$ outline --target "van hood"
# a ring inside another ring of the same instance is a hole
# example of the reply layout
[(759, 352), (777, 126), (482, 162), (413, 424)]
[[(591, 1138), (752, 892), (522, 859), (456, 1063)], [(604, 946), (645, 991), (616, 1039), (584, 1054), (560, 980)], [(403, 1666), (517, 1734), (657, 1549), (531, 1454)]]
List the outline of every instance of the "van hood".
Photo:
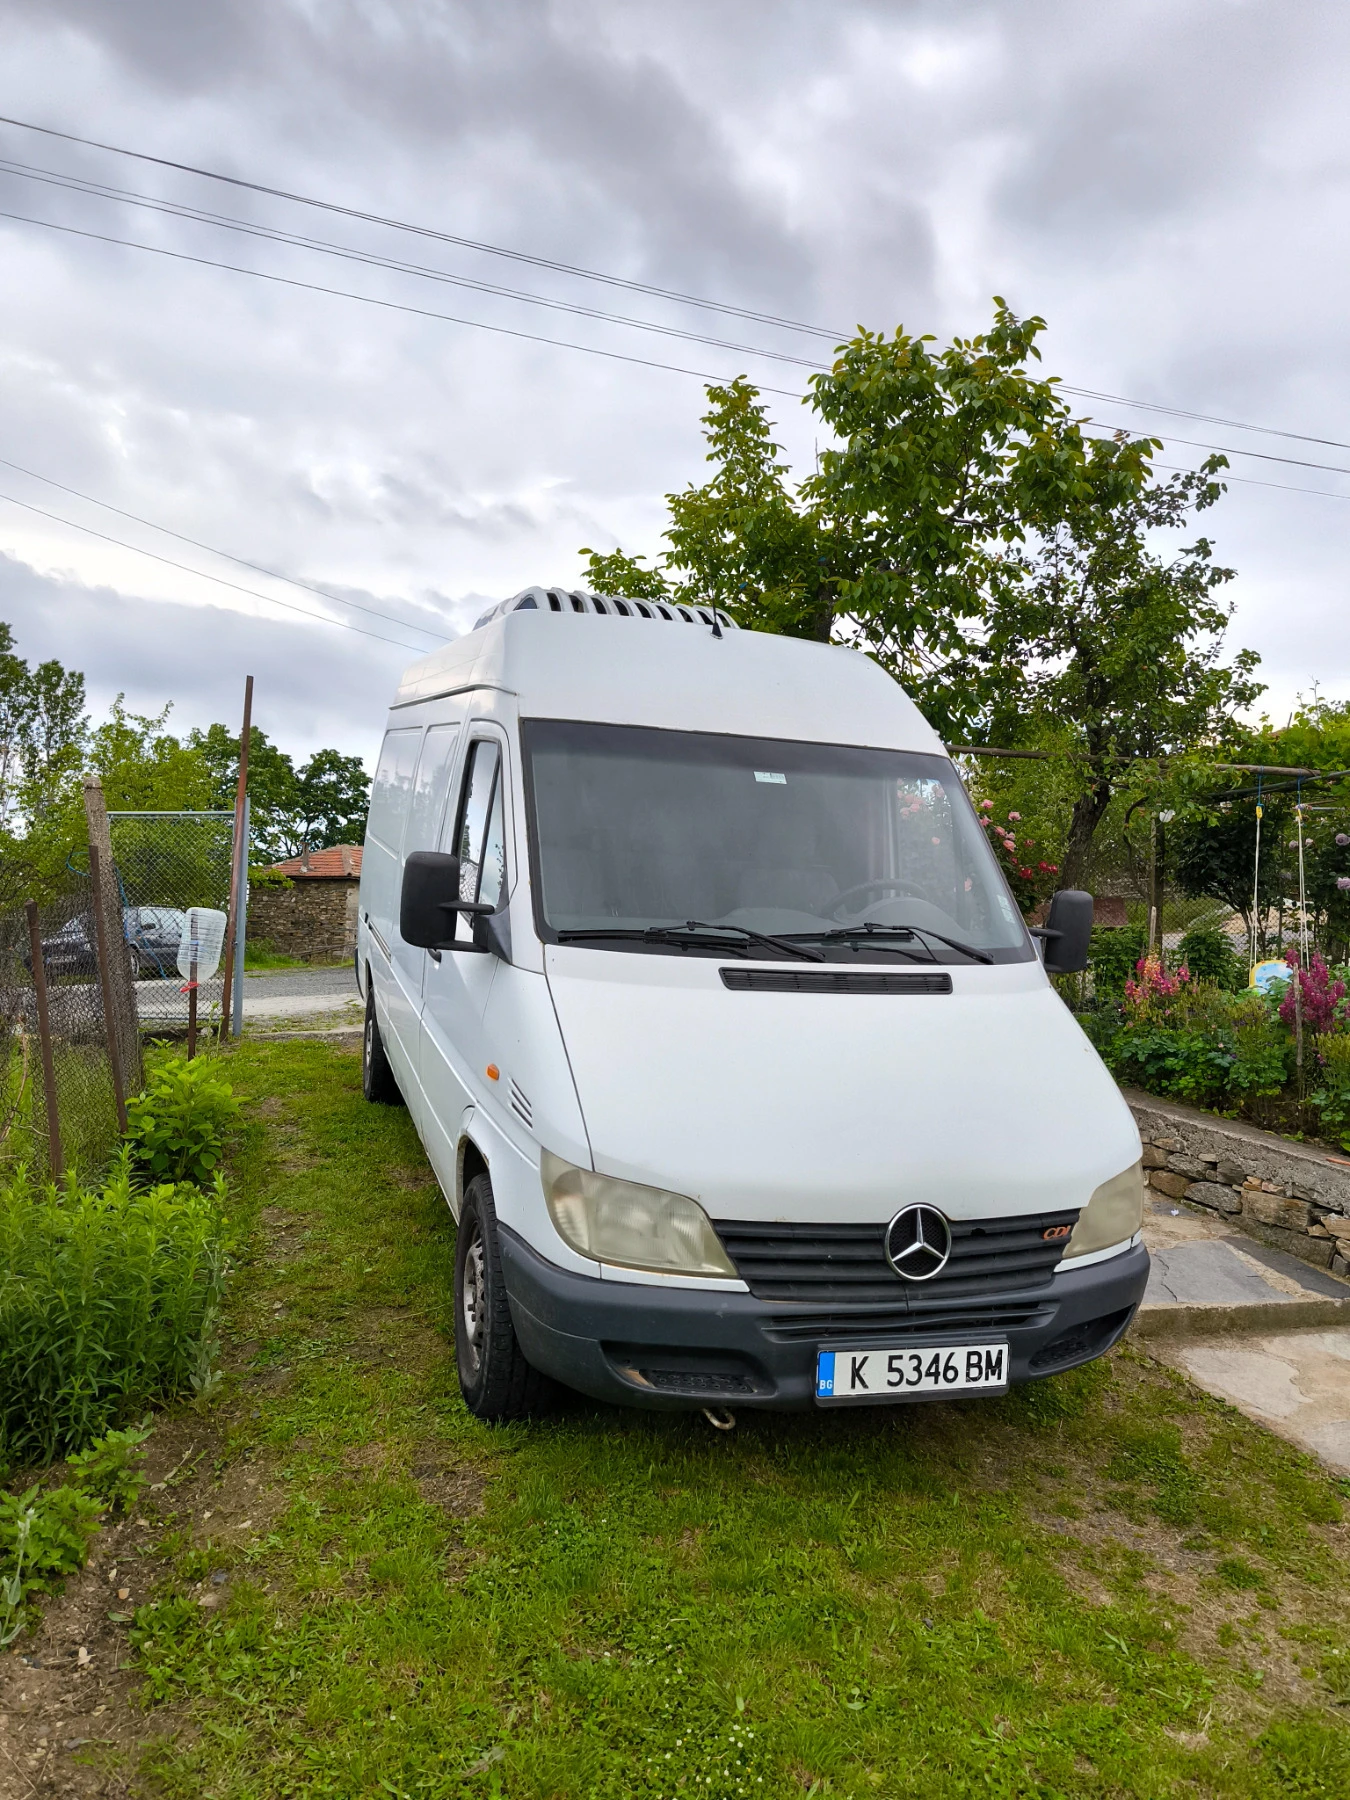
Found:
[(693, 1196), (717, 1219), (879, 1221), (915, 1200), (930, 1202), (955, 1218), (983, 1218), (1083, 1206), (1095, 1187), (1140, 1158), (1133, 1117), (1101, 1060), (1036, 963), (951, 969), (951, 994), (766, 993), (728, 990), (716, 960), (547, 947), (547, 974), (597, 1171)]

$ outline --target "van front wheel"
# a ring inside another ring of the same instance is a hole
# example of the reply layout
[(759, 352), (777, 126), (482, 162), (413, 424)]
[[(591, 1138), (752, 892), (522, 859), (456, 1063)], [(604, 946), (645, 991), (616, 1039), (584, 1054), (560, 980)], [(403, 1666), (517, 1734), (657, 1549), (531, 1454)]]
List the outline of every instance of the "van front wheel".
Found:
[(546, 1408), (553, 1384), (525, 1360), (513, 1328), (501, 1266), (491, 1186), (488, 1176), (480, 1174), (467, 1185), (458, 1225), (455, 1268), (455, 1345), (459, 1384), (468, 1410), (481, 1420), (495, 1423), (523, 1419)]

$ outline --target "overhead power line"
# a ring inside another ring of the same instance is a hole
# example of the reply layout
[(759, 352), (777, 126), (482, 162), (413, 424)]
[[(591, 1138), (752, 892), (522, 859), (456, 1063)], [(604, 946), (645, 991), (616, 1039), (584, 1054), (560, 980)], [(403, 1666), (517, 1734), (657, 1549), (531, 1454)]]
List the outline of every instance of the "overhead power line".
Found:
[(423, 656), (429, 653), (425, 646), (414, 645), (367, 630), (348, 621), (317, 613), (177, 561), (155, 552), (111, 536), (92, 527), (56, 514), (12, 495), (0, 493), (0, 499), (54, 522), (85, 533), (115, 546), (150, 559), (198, 578), (209, 581), (262, 601), (297, 613), (306, 618), (356, 632), (361, 635), (412, 650)]
[(673, 338), (817, 370), (829, 366), (814, 359), (727, 340), (659, 323), (455, 274), (357, 248), (236, 219), (229, 216), (67, 176), (0, 158), (0, 171), (51, 186), (238, 233), (456, 287)]
[[(577, 350), (604, 358), (689, 375), (706, 382), (724, 382), (727, 377), (643, 357), (442, 312), (247, 267), (121, 237), (2, 210), (0, 217), (69, 235), (135, 249), (167, 258), (236, 273), (277, 284), (347, 299), (369, 305), (527, 340)], [(1317, 470), (1350, 474), (1350, 468), (1243, 449), (1238, 447), (1137, 432), (1102, 421), (1092, 421), (1106, 431), (1120, 431), (1126, 435), (1159, 437), (1164, 442)], [(760, 391), (801, 399), (801, 393), (758, 383)], [(823, 372), (825, 365), (805, 363)], [(705, 338), (704, 343), (721, 342)], [(799, 362), (804, 359), (779, 359)]]
[(335, 604), (346, 606), (404, 629), (415, 629), (442, 642), (451, 642), (449, 635), (343, 597), (311, 583), (292, 577), (224, 551), (163, 525), (132, 513), (0, 456), (0, 464), (70, 495), (191, 546), (316, 595)]
[[(367, 305), (439, 321), (455, 323), (519, 339), (577, 350), (610, 360), (689, 375), (706, 382), (723, 382), (726, 376), (594, 346), (455, 315), (268, 272), (163, 247), (2, 210), (0, 217), (69, 235), (134, 249), (169, 259), (232, 272), (280, 285), (357, 301)], [(757, 384), (761, 390), (800, 400), (800, 392)]]
[(831, 339), (849, 335), (759, 310), (712, 300), (513, 249), (362, 210), (217, 171), (94, 140), (0, 114), (0, 123), (298, 204), (482, 253), (639, 293), (782, 328)]
[[(631, 279), (448, 232), (391, 216), (382, 215), (211, 169), (96, 140), (1, 114), (0, 123), (52, 138), (348, 218), (581, 279), (840, 343), (852, 334), (847, 330), (819, 325)], [(1349, 450), (1350, 442), (1212, 415), (1189, 409), (1109, 394), (1059, 382), (1063, 393), (1234, 429)]]

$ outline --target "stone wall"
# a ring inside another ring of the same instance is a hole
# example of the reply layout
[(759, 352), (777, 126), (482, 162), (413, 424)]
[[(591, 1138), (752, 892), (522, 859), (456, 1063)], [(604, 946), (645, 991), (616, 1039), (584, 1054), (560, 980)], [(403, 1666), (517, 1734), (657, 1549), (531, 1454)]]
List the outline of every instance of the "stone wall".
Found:
[(1126, 1094), (1141, 1135), (1146, 1181), (1157, 1194), (1200, 1206), (1226, 1216), (1250, 1236), (1339, 1275), (1350, 1275), (1350, 1161), (1335, 1158), (1323, 1150), (1280, 1138), (1243, 1123), (1222, 1119), (1132, 1090)]
[(310, 962), (327, 964), (350, 962), (355, 955), (359, 885), (355, 880), (300, 877), (288, 888), (262, 887), (250, 889), (246, 930), (250, 941), (265, 941), (277, 952)]

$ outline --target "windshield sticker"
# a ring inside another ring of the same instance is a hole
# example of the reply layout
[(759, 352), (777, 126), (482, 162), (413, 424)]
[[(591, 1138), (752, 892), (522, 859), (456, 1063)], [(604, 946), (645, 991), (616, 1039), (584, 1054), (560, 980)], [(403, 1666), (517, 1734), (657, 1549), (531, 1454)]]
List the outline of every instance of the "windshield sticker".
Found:
[(761, 771), (755, 770), (754, 775), (756, 782), (783, 785), (787, 784), (785, 773)]

